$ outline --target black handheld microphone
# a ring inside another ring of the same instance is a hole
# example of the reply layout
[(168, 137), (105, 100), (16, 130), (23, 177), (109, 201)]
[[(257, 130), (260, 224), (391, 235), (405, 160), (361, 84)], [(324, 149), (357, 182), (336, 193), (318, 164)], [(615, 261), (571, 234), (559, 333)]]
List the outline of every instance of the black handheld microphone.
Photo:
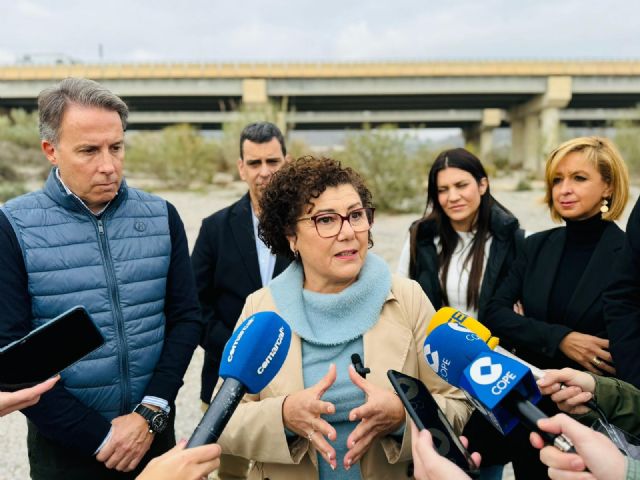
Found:
[(227, 424), (245, 393), (258, 393), (275, 377), (287, 356), (291, 338), (291, 331), (289, 326), (280, 316), (273, 312), (259, 312), (250, 317), (238, 326), (227, 343), (223, 352), (219, 375), (224, 380), (206, 412), (187, 443), (188, 448), (216, 442)]

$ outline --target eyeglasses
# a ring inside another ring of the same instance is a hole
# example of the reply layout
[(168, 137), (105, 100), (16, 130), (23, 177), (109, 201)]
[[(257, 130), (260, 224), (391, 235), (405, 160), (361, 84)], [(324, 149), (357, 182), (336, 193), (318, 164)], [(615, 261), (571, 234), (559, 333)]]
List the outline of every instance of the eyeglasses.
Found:
[(353, 210), (345, 216), (335, 213), (322, 213), (308, 217), (301, 218), (296, 221), (311, 220), (314, 222), (318, 235), (323, 238), (329, 238), (338, 235), (342, 229), (344, 221), (348, 221), (354, 232), (362, 232), (370, 230), (373, 222), (375, 208), (360, 208)]

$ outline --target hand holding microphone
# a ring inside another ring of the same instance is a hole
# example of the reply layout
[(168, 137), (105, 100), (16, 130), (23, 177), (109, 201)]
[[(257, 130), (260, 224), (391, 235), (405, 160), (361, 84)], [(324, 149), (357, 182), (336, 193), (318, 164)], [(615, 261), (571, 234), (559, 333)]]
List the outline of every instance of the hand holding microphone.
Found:
[(596, 381), (590, 374), (569, 368), (565, 368), (560, 370), (547, 370), (544, 377), (539, 379), (537, 383), (542, 393), (546, 395), (550, 395), (552, 400), (556, 403), (559, 409), (565, 412), (578, 415), (588, 413), (592, 408), (592, 403), (593, 395), (595, 391)]
[(538, 422), (540, 429), (551, 434), (563, 434), (570, 438), (575, 446), (575, 453), (566, 453), (544, 445), (543, 441), (537, 433), (532, 432), (530, 436), (531, 444), (536, 448), (540, 449), (540, 460), (549, 467), (550, 478), (571, 478), (609, 480), (622, 480), (626, 478), (625, 471), (625, 457), (611, 440), (602, 434), (594, 431), (562, 413)]
[(187, 448), (216, 442), (227, 424), (245, 393), (257, 393), (266, 387), (279, 371), (287, 356), (291, 338), (291, 331), (289, 326), (280, 316), (273, 312), (258, 312), (247, 319), (238, 326), (227, 343), (223, 352), (219, 375), (224, 380), (219, 390), (214, 397), (207, 411), (187, 443)]

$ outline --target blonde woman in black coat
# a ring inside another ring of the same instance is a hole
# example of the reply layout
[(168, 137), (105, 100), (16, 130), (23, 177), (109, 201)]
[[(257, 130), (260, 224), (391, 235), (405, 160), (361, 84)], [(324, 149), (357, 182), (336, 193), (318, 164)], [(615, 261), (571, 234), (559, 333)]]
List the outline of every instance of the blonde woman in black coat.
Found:
[[(604, 137), (582, 137), (567, 141), (550, 153), (545, 166), (546, 201), (553, 219), (566, 225), (529, 236), (525, 241), (524, 249), (513, 264), (508, 275), (489, 304), (484, 322), (493, 333), (515, 347), (518, 356), (540, 368), (557, 368), (570, 367), (598, 374), (616, 375), (615, 366), (612, 360), (603, 309), (603, 293), (614, 277), (613, 261), (622, 251), (626, 234), (613, 222), (621, 216), (628, 200), (629, 184), (627, 168), (615, 146)], [(532, 455), (526, 438), (520, 443), (513, 437), (515, 478), (540, 478), (546, 471), (537, 468), (536, 455)], [(513, 305), (519, 299), (523, 305), (519, 312), (514, 312)], [(549, 413), (554, 413), (554, 406), (549, 402), (545, 405)]]

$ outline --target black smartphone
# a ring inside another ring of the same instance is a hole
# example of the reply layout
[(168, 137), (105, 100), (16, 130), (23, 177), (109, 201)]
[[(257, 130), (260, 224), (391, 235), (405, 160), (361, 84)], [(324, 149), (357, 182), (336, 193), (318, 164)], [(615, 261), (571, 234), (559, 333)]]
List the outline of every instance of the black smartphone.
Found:
[(49, 378), (65, 369), (104, 344), (104, 338), (86, 310), (80, 305), (65, 312), (43, 325), (35, 329), (24, 337), (13, 342), (0, 349), (0, 391), (14, 391), (35, 385)]
[(439, 454), (450, 460), (472, 477), (476, 477), (479, 472), (478, 467), (473, 461), (469, 453), (460, 441), (446, 417), (427, 388), (420, 380), (410, 376), (394, 370), (388, 370), (387, 375), (393, 387), (397, 393), (409, 415), (419, 430), (428, 429), (432, 436), (434, 445)]

